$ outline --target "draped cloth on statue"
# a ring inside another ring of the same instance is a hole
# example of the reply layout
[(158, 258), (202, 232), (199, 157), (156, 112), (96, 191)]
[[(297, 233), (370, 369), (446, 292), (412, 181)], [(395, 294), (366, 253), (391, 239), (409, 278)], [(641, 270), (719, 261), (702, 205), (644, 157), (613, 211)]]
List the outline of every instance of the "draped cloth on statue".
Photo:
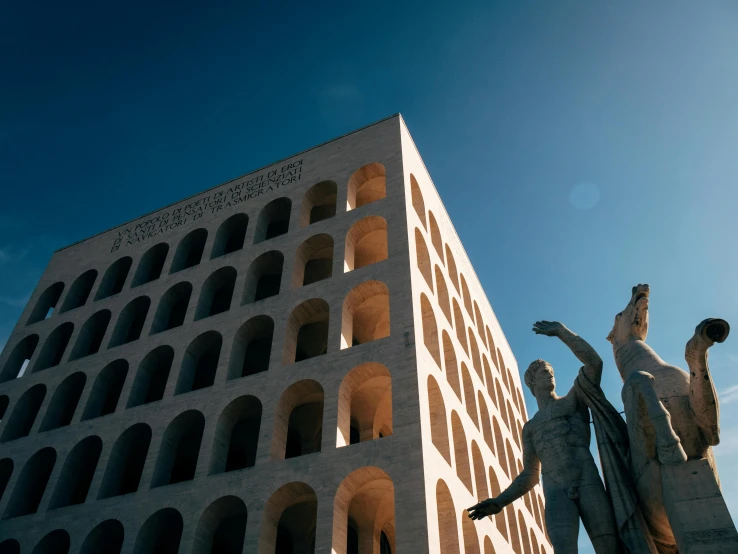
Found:
[(621, 541), (629, 554), (659, 554), (638, 504), (636, 489), (630, 472), (628, 431), (625, 421), (607, 399), (599, 386), (592, 383), (581, 369), (574, 386), (579, 396), (586, 404), (591, 411), (606, 489), (611, 500)]

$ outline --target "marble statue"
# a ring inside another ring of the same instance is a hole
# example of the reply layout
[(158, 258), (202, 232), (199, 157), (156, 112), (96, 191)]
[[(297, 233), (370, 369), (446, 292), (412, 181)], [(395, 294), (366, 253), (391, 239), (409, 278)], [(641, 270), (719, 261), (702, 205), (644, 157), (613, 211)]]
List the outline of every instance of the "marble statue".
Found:
[(618, 532), (612, 506), (589, 448), (591, 435), (588, 409), (593, 394), (606, 402), (599, 388), (603, 364), (601, 358), (587, 342), (558, 322), (539, 321), (534, 324), (534, 333), (558, 337), (584, 365), (572, 389), (564, 396), (556, 396), (554, 373), (552, 366), (543, 360), (532, 361), (523, 378), (538, 402), (538, 412), (523, 426), (523, 470), (499, 496), (485, 500), (468, 509), (470, 518), (478, 519), (499, 513), (504, 507), (525, 494), (537, 484), (541, 475), (546, 502), (545, 519), (548, 535), (556, 554), (576, 554), (580, 517), (597, 554), (614, 554), (620, 552)]

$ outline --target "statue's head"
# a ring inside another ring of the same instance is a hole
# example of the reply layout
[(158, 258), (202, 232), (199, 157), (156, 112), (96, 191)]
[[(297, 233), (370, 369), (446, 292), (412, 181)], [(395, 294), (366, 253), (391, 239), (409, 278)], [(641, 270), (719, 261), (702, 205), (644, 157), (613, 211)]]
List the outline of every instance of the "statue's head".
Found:
[(535, 397), (537, 392), (549, 393), (555, 391), (555, 380), (553, 367), (547, 362), (541, 359), (537, 359), (530, 364), (524, 375), (524, 381), (531, 391)]
[(648, 284), (639, 284), (632, 288), (632, 293), (631, 298), (625, 309), (616, 315), (613, 328), (607, 338), (614, 346), (622, 344), (631, 340), (640, 340), (645, 341), (648, 330), (648, 306), (650, 289)]

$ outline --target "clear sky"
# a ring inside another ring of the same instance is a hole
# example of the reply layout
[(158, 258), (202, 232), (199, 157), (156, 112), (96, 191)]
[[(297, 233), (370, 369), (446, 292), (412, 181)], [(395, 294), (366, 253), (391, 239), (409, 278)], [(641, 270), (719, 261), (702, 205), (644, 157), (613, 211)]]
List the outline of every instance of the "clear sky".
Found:
[[(738, 411), (738, 215), (738, 3), (710, 2), (335, 2), (177, 2), (14, 2), (3, 5), (0, 34), (0, 345), (4, 344), (53, 250), (399, 111), (404, 117), (521, 366), (543, 356), (556, 367), (560, 393), (567, 391), (579, 366), (562, 344), (529, 331), (535, 319), (558, 319), (590, 341), (605, 360), (604, 389), (619, 406), (620, 382), (606, 338), (614, 315), (626, 305), (632, 286), (643, 281), (652, 285), (650, 343), (665, 360), (684, 367), (684, 345), (701, 319), (720, 316), (735, 324), (735, 334), (711, 352), (713, 374), (722, 399), (722, 443), (716, 450), (724, 490), (734, 517), (738, 512)], [(592, 551), (583, 535), (581, 552)]]

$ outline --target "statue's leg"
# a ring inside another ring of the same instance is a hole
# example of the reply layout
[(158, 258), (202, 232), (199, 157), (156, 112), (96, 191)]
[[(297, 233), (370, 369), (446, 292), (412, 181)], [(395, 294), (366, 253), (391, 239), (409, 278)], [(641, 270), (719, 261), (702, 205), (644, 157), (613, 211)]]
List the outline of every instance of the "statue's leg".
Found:
[(644, 403), (650, 423), (652, 424), (656, 434), (656, 451), (658, 459), (663, 465), (676, 465), (687, 461), (687, 456), (682, 446), (679, 438), (674, 431), (671, 424), (671, 416), (659, 399), (653, 384), (654, 378), (650, 373), (640, 371), (631, 373), (626, 382), (627, 386), (631, 386)]
[(603, 484), (597, 473), (596, 467), (592, 464), (593, 475), (589, 475), (587, 481), (579, 487), (579, 511), (583, 524), (592, 543), (596, 554), (616, 554), (620, 552), (616, 522), (610, 501)]
[(577, 548), (579, 528), (579, 511), (575, 501), (570, 499), (565, 489), (551, 487), (544, 491), (546, 502), (545, 517), (547, 532), (555, 554), (571, 554), (577, 552)]

